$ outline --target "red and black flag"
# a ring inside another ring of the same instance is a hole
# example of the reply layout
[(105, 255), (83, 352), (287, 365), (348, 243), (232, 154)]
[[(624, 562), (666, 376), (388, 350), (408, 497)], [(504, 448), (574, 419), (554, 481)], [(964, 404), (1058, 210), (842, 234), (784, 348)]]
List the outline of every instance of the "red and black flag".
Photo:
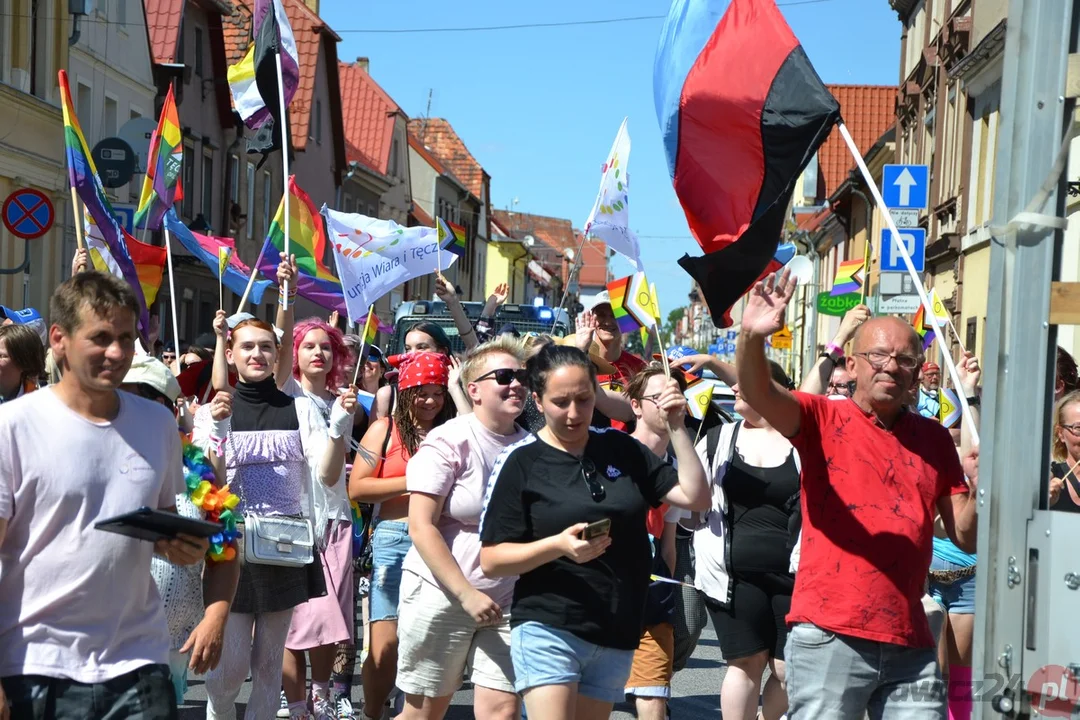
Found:
[(827, 90), (773, 0), (733, 0), (722, 14), (723, 0), (674, 0), (664, 28), (654, 66), (654, 94), (670, 173), (693, 236), (706, 254), (700, 257), (683, 256), (678, 263), (698, 282), (717, 326), (730, 326), (729, 308), (769, 269), (780, 239), (795, 182), (840, 118), (839, 104)]

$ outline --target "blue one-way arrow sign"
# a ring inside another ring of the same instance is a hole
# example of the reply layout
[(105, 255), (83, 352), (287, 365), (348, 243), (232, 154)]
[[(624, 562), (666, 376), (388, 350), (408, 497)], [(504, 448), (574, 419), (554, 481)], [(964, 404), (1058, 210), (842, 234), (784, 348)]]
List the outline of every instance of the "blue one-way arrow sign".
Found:
[(928, 165), (885, 165), (883, 169), (882, 194), (886, 207), (896, 209), (928, 209)]

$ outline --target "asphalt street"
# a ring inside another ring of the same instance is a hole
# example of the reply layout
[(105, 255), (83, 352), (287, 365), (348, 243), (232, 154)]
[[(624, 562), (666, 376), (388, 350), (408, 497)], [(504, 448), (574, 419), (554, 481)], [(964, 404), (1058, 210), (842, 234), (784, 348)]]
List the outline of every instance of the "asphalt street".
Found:
[[(715, 635), (711, 627), (705, 628), (698, 646), (687, 667), (676, 675), (673, 681), (673, 698), (671, 704), (671, 717), (675, 720), (705, 718), (719, 718), (719, 691), (725, 670)], [(180, 711), (180, 720), (197, 720), (205, 717), (206, 696), (202, 677), (189, 678), (189, 689)], [(468, 720), (472, 718), (472, 693), (468, 688), (456, 694), (445, 720)], [(621, 704), (616, 707), (610, 718), (624, 720), (636, 717), (631, 704)], [(250, 690), (250, 683), (245, 683), (239, 698), (238, 717), (242, 718), (244, 710), (242, 703), (246, 701)], [(359, 685), (354, 688), (353, 699), (358, 719), (361, 696)]]

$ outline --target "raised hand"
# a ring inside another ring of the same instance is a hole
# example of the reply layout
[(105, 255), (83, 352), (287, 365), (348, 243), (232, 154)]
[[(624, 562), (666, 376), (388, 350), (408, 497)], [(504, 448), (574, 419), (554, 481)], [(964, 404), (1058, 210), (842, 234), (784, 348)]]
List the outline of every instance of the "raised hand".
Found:
[(591, 311), (586, 310), (579, 314), (575, 322), (576, 332), (576, 340), (575, 344), (578, 349), (587, 353), (592, 342), (597, 325), (597, 320)]
[(218, 391), (212, 400), (210, 406), (211, 417), (216, 421), (221, 421), (231, 416), (232, 411), (231, 404), (231, 393), (224, 391)]
[(455, 356), (451, 355), (449, 358), (448, 385), (451, 387), (458, 385), (460, 381), (462, 366), (461, 362)]
[(965, 393), (965, 397), (970, 397), (974, 396), (978, 388), (981, 377), (981, 370), (978, 359), (970, 352), (964, 351), (963, 356), (957, 364), (957, 372), (963, 392)]
[(441, 273), (437, 273), (435, 281), (435, 293), (442, 301), (448, 304), (457, 297), (453, 286)]
[(504, 282), (497, 285), (489, 300), (494, 300), (497, 307), (503, 304), (507, 301), (509, 294), (509, 288), (508, 284)]
[(84, 248), (80, 249), (77, 249), (74, 256), (73, 255), (71, 270), (73, 275), (86, 271), (89, 267), (89, 261), (88, 250)]
[(295, 287), (295, 282), (298, 275), (298, 269), (295, 255), (291, 255), (287, 257), (285, 252), (279, 253), (280, 259), (277, 271), (277, 279), (279, 287), (283, 287), (285, 283), (289, 283), (290, 287), (290, 293)]
[(216, 312), (213, 324), (213, 328), (215, 335), (222, 338), (226, 337), (228, 330), (227, 316), (224, 310), (219, 309)]
[(858, 327), (871, 317), (871, 313), (868, 307), (860, 304), (845, 313), (836, 336), (836, 344), (842, 346), (852, 339)]
[(763, 280), (756, 283), (748, 294), (746, 305), (743, 311), (741, 323), (742, 331), (750, 335), (761, 337), (769, 336), (783, 328), (785, 324), (785, 312), (797, 285), (797, 281), (786, 267), (780, 277), (772, 272)]
[(355, 414), (356, 409), (358, 405), (357, 394), (357, 390), (356, 386), (350, 386), (346, 392), (339, 396), (338, 401), (346, 412), (351, 415)]
[(328, 324), (332, 327), (337, 327), (339, 320), (340, 316), (339, 311), (335, 310), (330, 313), (328, 320)]

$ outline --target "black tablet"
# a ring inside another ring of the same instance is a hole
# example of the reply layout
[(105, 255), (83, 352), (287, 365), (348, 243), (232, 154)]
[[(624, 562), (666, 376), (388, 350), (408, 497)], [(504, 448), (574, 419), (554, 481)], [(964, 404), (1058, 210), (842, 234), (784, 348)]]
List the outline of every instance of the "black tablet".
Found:
[(160, 539), (173, 539), (179, 534), (208, 538), (224, 530), (223, 524), (184, 517), (172, 512), (142, 507), (135, 511), (95, 523), (95, 529), (112, 532), (134, 538), (154, 542)]

